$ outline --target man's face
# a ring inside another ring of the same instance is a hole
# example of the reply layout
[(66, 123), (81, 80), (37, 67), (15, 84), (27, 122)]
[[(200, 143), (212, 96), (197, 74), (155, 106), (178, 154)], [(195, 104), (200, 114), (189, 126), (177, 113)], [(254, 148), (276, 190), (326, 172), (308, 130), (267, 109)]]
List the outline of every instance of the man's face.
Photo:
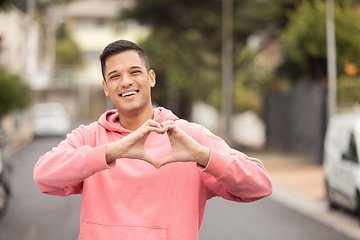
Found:
[(132, 114), (130, 115), (139, 114), (145, 110), (149, 110), (149, 106), (152, 110), (151, 101), (151, 88), (155, 86), (155, 74), (153, 70), (147, 71), (145, 63), (140, 57), (137, 51), (130, 50), (108, 57), (106, 61), (106, 65), (104, 73), (106, 81), (103, 81), (103, 86), (106, 96), (109, 96), (120, 114), (125, 115)]

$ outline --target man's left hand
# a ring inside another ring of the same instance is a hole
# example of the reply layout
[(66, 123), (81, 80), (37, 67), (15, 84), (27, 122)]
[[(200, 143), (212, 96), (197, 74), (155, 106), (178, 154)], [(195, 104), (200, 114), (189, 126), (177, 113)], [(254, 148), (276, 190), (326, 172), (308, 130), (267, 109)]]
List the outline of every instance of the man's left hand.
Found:
[(160, 124), (164, 130), (168, 135), (171, 145), (171, 154), (168, 156), (160, 160), (157, 167), (159, 168), (164, 165), (173, 162), (195, 162), (204, 167), (206, 167), (208, 163), (210, 155), (210, 151), (209, 148), (203, 146), (196, 141), (188, 135), (181, 129), (176, 125), (174, 121), (166, 121)]

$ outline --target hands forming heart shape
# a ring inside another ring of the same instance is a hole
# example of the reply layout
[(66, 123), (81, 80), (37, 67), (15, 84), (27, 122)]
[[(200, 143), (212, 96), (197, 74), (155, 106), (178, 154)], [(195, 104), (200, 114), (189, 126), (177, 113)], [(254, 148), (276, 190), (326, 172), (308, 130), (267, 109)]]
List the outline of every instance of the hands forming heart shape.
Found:
[[(106, 159), (108, 163), (119, 158), (127, 158), (143, 160), (151, 164), (156, 168), (159, 168), (164, 165), (173, 162), (195, 162), (204, 167), (207, 165), (210, 153), (208, 148), (203, 146), (197, 142), (176, 125), (174, 121), (166, 121), (161, 123), (161, 124), (153, 120), (148, 120), (139, 128), (130, 134), (119, 140), (108, 144), (106, 148)], [(163, 134), (167, 133), (171, 144), (171, 154), (162, 159), (157, 161), (145, 151), (144, 145), (148, 136), (151, 132), (155, 132), (159, 134)]]

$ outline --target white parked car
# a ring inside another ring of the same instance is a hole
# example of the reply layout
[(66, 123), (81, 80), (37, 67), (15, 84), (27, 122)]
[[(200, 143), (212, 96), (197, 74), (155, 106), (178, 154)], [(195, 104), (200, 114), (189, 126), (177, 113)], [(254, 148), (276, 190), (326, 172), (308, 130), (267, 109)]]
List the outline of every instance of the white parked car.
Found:
[(326, 134), (324, 148), (324, 168), (326, 184), (327, 199), (331, 208), (344, 207), (357, 213), (360, 218), (360, 166), (359, 162), (360, 136), (360, 114), (352, 113), (343, 113), (336, 115), (330, 119)]
[(33, 120), (32, 118), (33, 126), (33, 131), (35, 136), (54, 136), (56, 135), (61, 136), (66, 134), (70, 130), (71, 124), (71, 120), (68, 114), (60, 103), (39, 103), (34, 106), (33, 111)]

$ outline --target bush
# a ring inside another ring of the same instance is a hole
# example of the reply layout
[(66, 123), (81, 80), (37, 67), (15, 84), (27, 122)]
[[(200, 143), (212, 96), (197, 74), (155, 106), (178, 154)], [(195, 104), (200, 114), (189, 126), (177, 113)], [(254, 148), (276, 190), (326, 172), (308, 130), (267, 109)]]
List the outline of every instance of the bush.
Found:
[(31, 96), (31, 90), (29, 86), (23, 82), (20, 76), (12, 74), (3, 67), (0, 67), (0, 119), (6, 114), (12, 111), (12, 110), (24, 108), (28, 106), (30, 102)]
[(354, 77), (344, 76), (344, 75), (339, 77), (338, 82), (338, 92), (337, 90), (338, 97), (338, 101), (339, 105), (344, 106), (350, 106), (354, 104), (355, 103), (360, 103), (360, 77)]

